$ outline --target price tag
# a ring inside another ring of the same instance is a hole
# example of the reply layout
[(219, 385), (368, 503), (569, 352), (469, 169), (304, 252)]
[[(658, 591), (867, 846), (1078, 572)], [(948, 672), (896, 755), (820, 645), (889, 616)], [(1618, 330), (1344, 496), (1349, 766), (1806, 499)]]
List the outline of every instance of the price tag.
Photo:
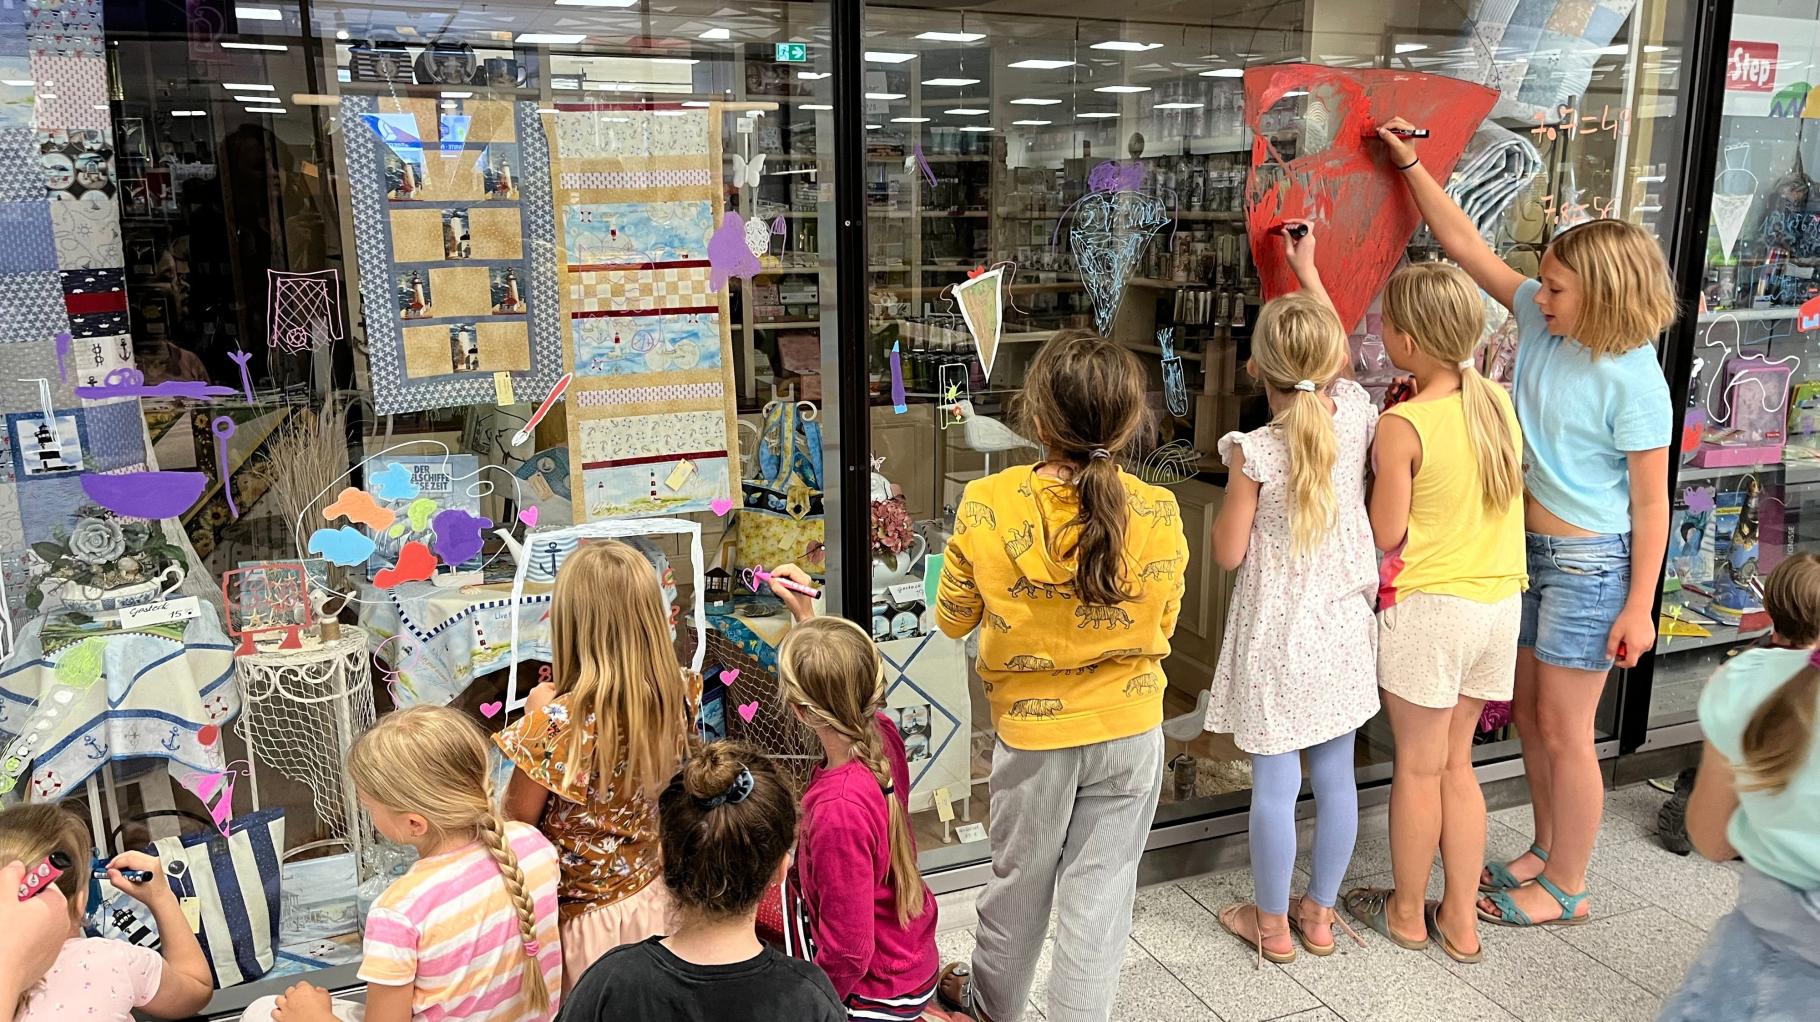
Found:
[(936, 789), (933, 794), (935, 808), (941, 822), (952, 822), (955, 818), (951, 795), (948, 787), (944, 786)]
[(494, 375), (496, 394), (496, 404), (502, 406), (516, 404), (511, 374), (505, 371), (496, 371)]
[(985, 824), (975, 823), (962, 824), (956, 828), (956, 835), (963, 843), (982, 842), (989, 840)]
[(199, 933), (201, 925), (200, 915), (201, 911), (199, 898), (193, 897), (184, 897), (179, 900), (180, 911), (193, 932)]
[(921, 579), (897, 584), (888, 587), (887, 593), (891, 601), (900, 606), (921, 600), (924, 596), (924, 583)]
[(120, 612), (120, 623), (123, 628), (133, 628), (190, 619), (200, 616), (200, 607), (197, 597), (190, 596), (143, 605), (123, 608)]
[(680, 489), (697, 470), (692, 461), (685, 459), (678, 462), (663, 484), (669, 489), (673, 491)]

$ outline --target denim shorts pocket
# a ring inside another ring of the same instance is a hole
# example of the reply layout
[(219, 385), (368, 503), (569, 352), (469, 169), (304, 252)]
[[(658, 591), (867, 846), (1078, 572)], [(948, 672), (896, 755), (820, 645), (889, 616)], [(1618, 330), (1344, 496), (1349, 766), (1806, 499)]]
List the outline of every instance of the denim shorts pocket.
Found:
[(1629, 561), (1628, 554), (1623, 545), (1615, 543), (1584, 547), (1558, 547), (1550, 552), (1549, 557), (1553, 568), (1565, 574), (1585, 577), (1607, 575), (1628, 567)]

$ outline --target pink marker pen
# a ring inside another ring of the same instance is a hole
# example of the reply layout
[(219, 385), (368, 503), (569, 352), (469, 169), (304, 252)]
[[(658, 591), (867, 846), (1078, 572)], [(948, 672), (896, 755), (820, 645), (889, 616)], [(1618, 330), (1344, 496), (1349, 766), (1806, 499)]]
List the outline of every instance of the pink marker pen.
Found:
[(52, 851), (37, 865), (27, 871), (19, 887), (18, 900), (22, 902), (30, 899), (45, 887), (58, 879), (72, 865), (69, 859), (62, 851)]
[(821, 593), (819, 589), (799, 583), (787, 578), (777, 577), (771, 573), (760, 569), (753, 569), (752, 574), (754, 582), (763, 584), (773, 581), (787, 589), (815, 599), (820, 598)]

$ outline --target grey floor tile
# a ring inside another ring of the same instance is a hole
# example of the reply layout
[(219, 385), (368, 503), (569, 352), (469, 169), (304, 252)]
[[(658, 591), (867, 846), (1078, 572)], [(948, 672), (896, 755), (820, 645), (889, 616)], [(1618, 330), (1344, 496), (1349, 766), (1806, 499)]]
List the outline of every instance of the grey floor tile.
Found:
[(1608, 791), (1606, 799), (1606, 810), (1608, 814), (1616, 814), (1631, 820), (1651, 833), (1654, 832), (1657, 814), (1661, 806), (1670, 796), (1645, 783), (1639, 783)]
[[(1203, 875), (1178, 881), (1175, 885), (1213, 914), (1229, 904), (1251, 902), (1254, 893), (1252, 872), (1248, 869), (1238, 869), (1219, 873)], [(1304, 892), (1309, 881), (1308, 875), (1299, 868), (1292, 871), (1291, 894)]]
[(1270, 962), (1256, 970), (1256, 953), (1224, 931), (1213, 912), (1222, 905), (1249, 898), (1249, 884), (1245, 883), (1243, 895), (1218, 900), (1212, 910), (1174, 884), (1140, 890), (1134, 914), (1133, 940), (1227, 1022), (1259, 1022), (1320, 1006), (1320, 1001)]
[(1282, 969), (1347, 1022), (1408, 1022), (1415, 1019), (1460, 1022), (1511, 1022), (1514, 1016), (1423, 953), (1401, 949), (1376, 933), (1364, 933), (1365, 949), (1345, 942), (1340, 952), (1323, 960), (1304, 955)]
[[(1155, 1022), (1162, 1019), (1171, 1022), (1220, 1022), (1219, 1016), (1134, 941), (1127, 940), (1120, 971), (1119, 988), (1111, 1018), (1112, 1022)], [(1053, 941), (1045, 941), (1036, 983), (1030, 998), (1032, 1005), (1040, 1009), (1049, 1004)]]
[(1618, 844), (1607, 850), (1603, 859), (1596, 858), (1594, 868), (1600, 876), (1612, 878), (1617, 885), (1705, 933), (1735, 905), (1739, 876), (1733, 871), (1695, 855), (1677, 856), (1648, 841), (1633, 841)]
[(1655, 994), (1664, 997), (1678, 989), (1688, 969), (1697, 957), (1706, 939), (1706, 929), (1697, 928), (1657, 907), (1651, 906), (1617, 918), (1596, 920), (1583, 926), (1565, 929), (1558, 933), (1561, 939)]
[[(1642, 907), (1650, 903), (1595, 867), (1588, 870), (1588, 883), (1594, 894), (1592, 901), (1593, 911), (1601, 917), (1616, 915)], [(1494, 820), (1489, 827), (1486, 861), (1508, 861), (1527, 849), (1529, 840), (1526, 834)], [(1602, 858), (1600, 850), (1595, 850), (1595, 863), (1611, 861), (1610, 855), (1617, 848), (1615, 843)], [(1620, 839), (1619, 844), (1631, 839)]]
[(975, 945), (974, 934), (970, 929), (944, 930), (937, 933), (936, 942), (939, 957), (943, 963), (970, 961)]
[(1329, 1008), (1324, 1006), (1316, 1008), (1271, 1020), (1268, 1022), (1347, 1022)]
[(1428, 955), (1479, 992), (1527, 1022), (1563, 1022), (1580, 1019), (1608, 1022), (1649, 1022), (1659, 1008), (1656, 996), (1558, 938), (1555, 931), (1533, 929), (1521, 930), (1483, 924), (1478, 931), (1485, 956), (1481, 963), (1469, 965), (1455, 962), (1433, 947)]

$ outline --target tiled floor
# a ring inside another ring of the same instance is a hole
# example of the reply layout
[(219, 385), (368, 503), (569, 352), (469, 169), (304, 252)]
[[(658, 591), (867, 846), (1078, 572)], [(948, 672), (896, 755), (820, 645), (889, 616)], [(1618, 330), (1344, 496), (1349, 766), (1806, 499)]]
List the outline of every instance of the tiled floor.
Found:
[[(1116, 1019), (1137, 1022), (1449, 1022), (1460, 1020), (1544, 1022), (1622, 1022), (1653, 1019), (1663, 998), (1677, 987), (1711, 927), (1731, 906), (1738, 886), (1735, 872), (1694, 855), (1684, 858), (1665, 852), (1653, 839), (1655, 813), (1666, 796), (1645, 784), (1608, 792), (1605, 821), (1592, 865), (1595, 921), (1581, 927), (1526, 930), (1482, 926), (1485, 962), (1460, 966), (1433, 949), (1420, 953), (1404, 950), (1367, 930), (1363, 949), (1342, 938), (1339, 953), (1325, 960), (1302, 954), (1295, 963), (1253, 971), (1253, 953), (1221, 929), (1213, 913), (1227, 903), (1250, 900), (1250, 876), (1246, 869), (1198, 877), (1140, 890), (1125, 953)], [(1388, 883), (1390, 867), (1381, 811), (1366, 820), (1345, 886)], [(961, 958), (973, 949), (971, 903), (943, 898), (944, 931), (938, 939), (945, 961)], [(1490, 825), (1489, 855), (1513, 856), (1528, 846), (1528, 808), (1494, 811)], [(1042, 1018), (1048, 966), (1046, 947), (1027, 1019)], [(1307, 882), (1298, 868), (1296, 890)]]

